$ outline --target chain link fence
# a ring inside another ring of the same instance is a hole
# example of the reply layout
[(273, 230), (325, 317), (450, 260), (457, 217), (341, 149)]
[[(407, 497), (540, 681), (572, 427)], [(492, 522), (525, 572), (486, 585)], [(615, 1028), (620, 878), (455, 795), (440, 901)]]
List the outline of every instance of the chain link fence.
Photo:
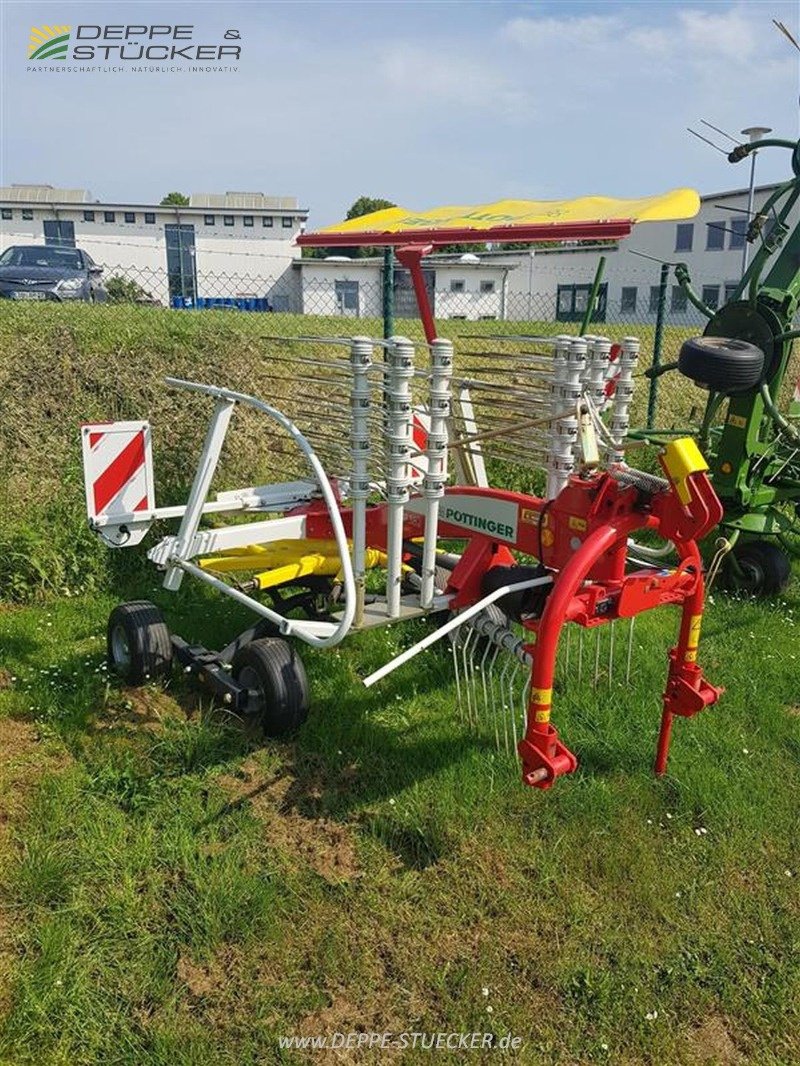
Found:
[[(550, 292), (519, 292), (509, 287), (501, 267), (471, 272), (453, 265), (445, 270), (425, 272), (429, 296), (438, 327), (445, 336), (469, 337), (471, 348), (491, 349), (491, 337), (513, 334), (545, 336), (585, 329), (618, 339), (635, 334), (643, 344), (639, 375), (652, 365), (675, 362), (684, 339), (702, 332), (707, 320), (689, 301), (666, 269), (642, 270), (630, 285), (615, 289), (607, 300), (605, 285), (594, 299), (594, 312), (587, 322), (592, 284), (553, 285)], [(262, 328), (271, 316), (264, 332), (273, 335), (383, 333), (387, 318), (387, 298), (379, 267), (368, 271), (356, 263), (307, 260), (277, 276), (226, 272), (175, 275), (161, 269), (117, 265), (105, 266), (104, 285), (109, 303), (166, 308), (181, 312), (215, 312), (253, 314)], [(667, 375), (656, 383), (640, 379), (635, 410), (636, 424), (669, 428), (692, 425), (704, 405), (704, 393), (676, 375)], [(396, 268), (388, 315), (393, 330), (419, 340), (424, 336), (408, 272)]]

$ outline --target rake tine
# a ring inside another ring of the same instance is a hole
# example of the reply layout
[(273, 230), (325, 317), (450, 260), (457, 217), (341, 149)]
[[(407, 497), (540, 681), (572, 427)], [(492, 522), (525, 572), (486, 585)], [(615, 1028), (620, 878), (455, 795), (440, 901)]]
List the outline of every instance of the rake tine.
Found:
[(608, 677), (608, 684), (609, 690), (612, 686), (613, 669), (614, 657), (614, 645), (615, 623), (613, 620), (610, 625), (609, 644)]
[(471, 697), (471, 692), (470, 661), (468, 657), (468, 650), (474, 630), (467, 628), (461, 646), (461, 653), (464, 681), (464, 686), (467, 714), (467, 722), (471, 727), (473, 724), (473, 717)]
[(582, 680), (583, 664), (583, 652), (584, 628), (581, 626), (578, 635), (578, 679), (579, 685)]
[(597, 687), (600, 670), (600, 639), (601, 635), (600, 630), (600, 626), (596, 626), (595, 651), (595, 661), (594, 672), (593, 687)]
[(531, 682), (531, 671), (523, 669), (523, 683), (521, 693), (521, 712), (520, 716), (521, 730), (524, 736), (527, 713), (527, 708)]
[(626, 671), (626, 684), (630, 681), (631, 665), (632, 660), (633, 640), (635, 618), (633, 615), (630, 619), (628, 641)]
[(513, 664), (512, 660), (508, 658), (501, 672), (500, 683), (501, 691), (503, 698), (503, 705), (504, 713), (510, 717), (514, 750), (516, 751), (518, 743), (516, 720), (516, 716), (514, 712), (513, 695), (509, 703), (506, 703), (506, 698), (510, 688), (506, 678), (509, 669)]
[(565, 671), (567, 675), (569, 674), (570, 662), (571, 636), (571, 629), (568, 624), (566, 628), (565, 653)]
[(453, 661), (457, 695), (457, 701), (459, 717), (463, 723), (464, 718), (464, 709), (457, 649), (457, 645), (460, 640), (460, 635), (457, 630), (450, 643)]
[(500, 744), (497, 720), (496, 714), (494, 713), (487, 686), (486, 671), (486, 660), (488, 655), (494, 648), (495, 652), (499, 651), (499, 647), (487, 639), (485, 649), (480, 661), (480, 670), (486, 714), (493, 719), (496, 744), (496, 750), (500, 751)]

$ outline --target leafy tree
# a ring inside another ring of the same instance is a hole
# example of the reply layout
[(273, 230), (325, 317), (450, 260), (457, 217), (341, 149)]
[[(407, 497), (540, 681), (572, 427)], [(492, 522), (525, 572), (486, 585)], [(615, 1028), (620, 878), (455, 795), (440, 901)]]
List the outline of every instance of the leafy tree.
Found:
[(178, 206), (188, 206), (190, 203), (190, 198), (181, 192), (173, 191), (165, 195), (160, 202), (161, 206), (175, 205)]
[(391, 201), (380, 198), (374, 198), (362, 195), (350, 207), (346, 215), (346, 219), (348, 220), (363, 216), (373, 212), (397, 206)]
[[(351, 258), (362, 258), (372, 255), (378, 254), (378, 250), (373, 248), (343, 247), (321, 248), (303, 248), (303, 256), (309, 258), (324, 258), (332, 254), (347, 256)], [(393, 202), (382, 198), (377, 198), (361, 195), (351, 206), (346, 215), (347, 220), (358, 218), (376, 211), (396, 206)]]

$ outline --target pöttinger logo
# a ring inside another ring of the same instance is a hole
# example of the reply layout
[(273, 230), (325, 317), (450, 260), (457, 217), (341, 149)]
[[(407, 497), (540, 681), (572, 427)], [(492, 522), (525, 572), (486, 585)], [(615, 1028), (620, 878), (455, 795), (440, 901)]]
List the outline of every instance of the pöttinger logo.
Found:
[(70, 26), (60, 25), (54, 26), (31, 27), (28, 60), (65, 59), (68, 53)]

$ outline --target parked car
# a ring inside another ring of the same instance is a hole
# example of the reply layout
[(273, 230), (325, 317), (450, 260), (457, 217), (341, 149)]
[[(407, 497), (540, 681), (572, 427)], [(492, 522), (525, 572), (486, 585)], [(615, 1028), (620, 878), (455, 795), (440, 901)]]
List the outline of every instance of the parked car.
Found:
[(105, 301), (107, 294), (101, 280), (103, 268), (95, 263), (87, 253), (74, 247), (20, 245), (7, 248), (0, 256), (0, 297), (23, 300), (41, 300), (98, 302)]

